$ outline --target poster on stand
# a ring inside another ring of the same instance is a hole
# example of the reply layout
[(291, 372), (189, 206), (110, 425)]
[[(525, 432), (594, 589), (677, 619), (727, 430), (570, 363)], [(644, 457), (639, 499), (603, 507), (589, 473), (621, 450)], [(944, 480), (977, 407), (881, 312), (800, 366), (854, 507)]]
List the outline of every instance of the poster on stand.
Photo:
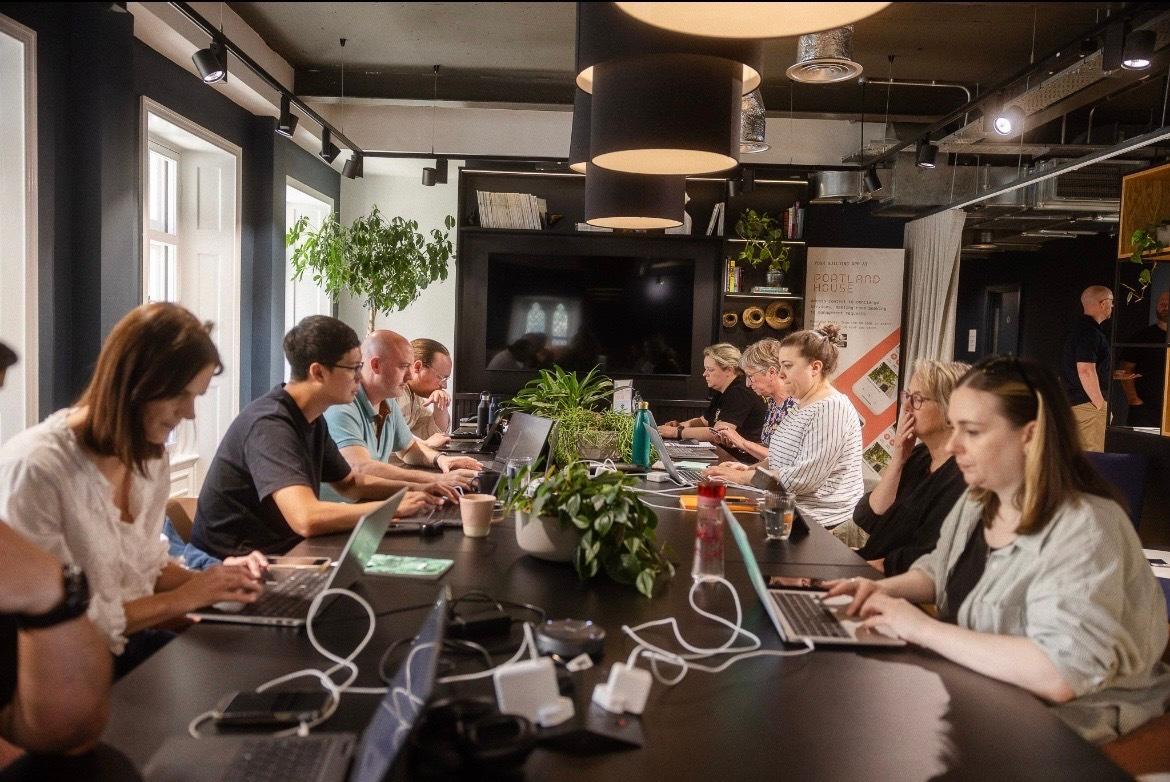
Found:
[(890, 462), (899, 406), (898, 402), (904, 263), (904, 249), (840, 248), (810, 248), (807, 257), (805, 324), (810, 329), (831, 321), (839, 326), (843, 342), (833, 386), (849, 398), (862, 419), (863, 470), (868, 482), (873, 482)]

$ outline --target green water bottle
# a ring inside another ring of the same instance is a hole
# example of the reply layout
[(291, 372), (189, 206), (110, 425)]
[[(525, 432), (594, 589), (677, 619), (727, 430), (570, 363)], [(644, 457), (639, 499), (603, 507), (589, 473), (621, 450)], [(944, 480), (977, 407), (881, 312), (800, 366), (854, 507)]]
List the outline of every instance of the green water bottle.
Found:
[(650, 455), (651, 451), (650, 444), (650, 437), (647, 429), (650, 424), (650, 416), (647, 402), (642, 401), (635, 415), (632, 450), (632, 462), (648, 470), (651, 464)]

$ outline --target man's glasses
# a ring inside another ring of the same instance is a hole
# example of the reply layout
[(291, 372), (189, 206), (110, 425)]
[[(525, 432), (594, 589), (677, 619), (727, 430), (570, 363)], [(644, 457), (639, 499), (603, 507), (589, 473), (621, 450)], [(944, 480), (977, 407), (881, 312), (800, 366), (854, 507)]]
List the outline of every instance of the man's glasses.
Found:
[(364, 362), (360, 362), (354, 365), (346, 365), (337, 363), (329, 365), (335, 368), (351, 371), (355, 377), (360, 376), (360, 372), (364, 366)]
[(920, 410), (924, 403), (928, 401), (937, 401), (932, 398), (925, 397), (921, 393), (917, 392), (912, 394), (904, 390), (900, 395), (903, 403), (908, 401), (912, 410)]

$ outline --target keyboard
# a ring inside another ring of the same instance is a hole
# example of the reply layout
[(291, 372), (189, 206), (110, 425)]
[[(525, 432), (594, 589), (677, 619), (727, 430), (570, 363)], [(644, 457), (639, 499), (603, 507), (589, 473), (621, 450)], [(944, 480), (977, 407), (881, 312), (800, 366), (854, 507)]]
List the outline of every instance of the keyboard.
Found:
[(797, 635), (806, 636), (848, 638), (850, 635), (830, 610), (821, 603), (819, 598), (811, 594), (792, 592), (769, 592), (784, 617)]
[(676, 471), (683, 480), (691, 483), (697, 486), (702, 480), (702, 473), (698, 470), (675, 467)]
[(717, 454), (713, 448), (695, 445), (680, 445), (666, 444), (666, 451), (672, 460), (694, 460), (713, 461), (718, 459)]
[(319, 592), (323, 590), (331, 575), (332, 570), (323, 572), (309, 571), (297, 571), (288, 577), (267, 585), (264, 592), (256, 602), (245, 606), (241, 614), (254, 616), (277, 617), (307, 615), (309, 605)]
[(287, 782), (291, 780), (315, 780), (321, 772), (335, 738), (328, 736), (309, 736), (303, 737), (272, 738), (268, 737), (245, 741), (241, 746), (227, 769), (224, 778), (240, 782)]

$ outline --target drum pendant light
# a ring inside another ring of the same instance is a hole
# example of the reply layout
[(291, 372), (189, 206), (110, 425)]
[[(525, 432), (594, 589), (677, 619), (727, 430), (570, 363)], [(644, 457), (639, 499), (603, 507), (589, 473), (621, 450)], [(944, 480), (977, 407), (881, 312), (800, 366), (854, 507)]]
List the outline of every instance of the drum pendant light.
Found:
[(581, 173), (586, 173), (590, 155), (590, 131), (591, 95), (578, 87), (575, 91), (570, 147), (568, 161), (571, 170)]
[(770, 38), (800, 35), (848, 25), (879, 12), (892, 3), (886, 2), (616, 2), (614, 6), (641, 22), (678, 33), (719, 39)]
[(658, 176), (631, 174), (612, 171), (591, 163), (586, 179), (585, 218), (590, 225), (619, 229), (662, 229), (676, 227), (683, 224), (686, 179), (682, 176)]
[(760, 41), (707, 39), (672, 32), (642, 23), (619, 10), (613, 2), (578, 2), (577, 7), (576, 83), (579, 87), (589, 93), (593, 93), (594, 67), (600, 63), (617, 59), (655, 54), (694, 54), (734, 61), (742, 67), (740, 77), (742, 94), (746, 94), (759, 87), (764, 48)]
[(742, 86), (739, 65), (727, 59), (698, 55), (651, 55), (604, 62), (595, 66), (594, 83), (596, 88), (591, 104), (590, 162), (612, 170), (643, 174), (694, 175), (723, 171), (737, 166), (740, 139)]

